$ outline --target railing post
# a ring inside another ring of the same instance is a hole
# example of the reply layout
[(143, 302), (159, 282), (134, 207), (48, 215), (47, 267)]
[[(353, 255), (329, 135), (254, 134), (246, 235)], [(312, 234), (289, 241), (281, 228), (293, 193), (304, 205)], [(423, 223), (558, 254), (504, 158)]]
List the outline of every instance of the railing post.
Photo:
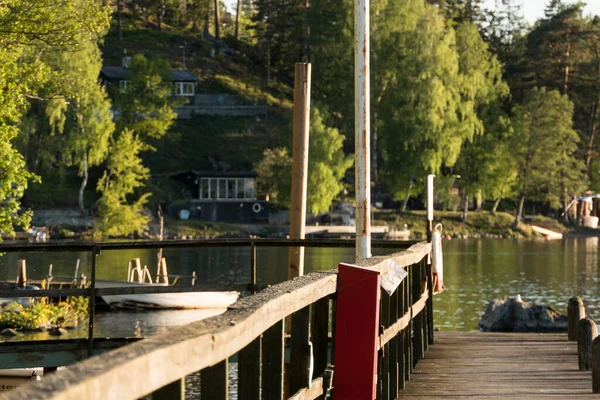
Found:
[(95, 294), (96, 272), (96, 267), (97, 257), (100, 253), (100, 248), (95, 246), (92, 250), (91, 271), (91, 279), (89, 291), (88, 314), (88, 357), (92, 357), (93, 353), (94, 343), (94, 326), (95, 304)]
[(309, 337), (310, 331), (310, 307), (307, 306), (292, 315), (290, 353), (290, 376), (289, 395), (293, 395), (301, 389), (308, 386), (312, 378), (309, 373), (311, 353)]
[(585, 318), (580, 320), (577, 326), (577, 334), (578, 362), (579, 370), (590, 370), (592, 367), (592, 342), (598, 335), (597, 327), (593, 320)]
[[(398, 384), (399, 390), (405, 389), (406, 375), (406, 335), (407, 327), (399, 333), (398, 338)], [(403, 316), (406, 312), (406, 283), (407, 279), (404, 279), (397, 290), (398, 292), (398, 298), (399, 316)]]
[(228, 358), (210, 367), (204, 369), (200, 372), (201, 388), (201, 397), (213, 400), (228, 400)]
[(181, 378), (157, 390), (152, 393), (152, 400), (185, 400), (185, 378)]
[(261, 378), (260, 374), (261, 356), (261, 337), (259, 336), (250, 343), (243, 349), (238, 352), (238, 395), (241, 399), (252, 400), (260, 400), (260, 386)]
[(250, 277), (251, 292), (255, 294), (257, 282), (257, 252), (256, 245), (254, 241), (251, 241), (250, 250), (250, 262), (251, 266)]
[(284, 322), (282, 319), (263, 333), (262, 354), (262, 399), (279, 400), (283, 399), (284, 371)]
[[(378, 368), (379, 366), (379, 381), (380, 389), (378, 399), (385, 400), (389, 400), (390, 386), (389, 366), (390, 352), (390, 347), (388, 342), (379, 351)], [(381, 299), (380, 300), (381, 307), (380, 308), (380, 336), (390, 325), (390, 308), (391, 297), (387, 292), (383, 291), (380, 295)]]
[(336, 317), (334, 387), (336, 399), (375, 399), (377, 386), (377, 350), (379, 326), (380, 278), (379, 272), (359, 267), (343, 264), (339, 264)]
[(313, 380), (323, 375), (328, 365), (328, 341), (329, 319), (329, 298), (326, 297), (313, 304), (311, 322), (311, 339), (313, 347), (314, 368), (312, 378)]
[[(389, 385), (389, 395), (391, 399), (396, 399), (399, 389), (399, 379), (398, 356), (398, 345), (401, 334), (400, 332), (397, 337), (393, 338), (389, 343), (389, 358), (388, 356), (389, 368), (388, 366), (390, 380)], [(400, 288), (397, 288), (395, 292), (392, 294), (390, 304), (390, 324), (396, 323), (400, 315), (398, 307), (399, 305), (399, 296)]]
[(576, 296), (574, 296), (569, 299), (568, 306), (568, 341), (577, 341), (577, 325), (579, 321), (585, 317), (585, 309), (582, 299)]

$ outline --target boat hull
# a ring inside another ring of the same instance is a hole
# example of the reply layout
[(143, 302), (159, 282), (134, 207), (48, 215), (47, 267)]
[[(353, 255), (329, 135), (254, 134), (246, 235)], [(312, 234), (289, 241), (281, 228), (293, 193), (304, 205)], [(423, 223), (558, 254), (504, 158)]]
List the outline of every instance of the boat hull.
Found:
[[(135, 309), (225, 309), (239, 299), (239, 292), (230, 291), (228, 292), (204, 292), (170, 293), (137, 294), (100, 296), (105, 303), (114, 308)], [(157, 286), (168, 286), (165, 284), (144, 284), (129, 282), (97, 280), (96, 284), (96, 288), (140, 287)]]

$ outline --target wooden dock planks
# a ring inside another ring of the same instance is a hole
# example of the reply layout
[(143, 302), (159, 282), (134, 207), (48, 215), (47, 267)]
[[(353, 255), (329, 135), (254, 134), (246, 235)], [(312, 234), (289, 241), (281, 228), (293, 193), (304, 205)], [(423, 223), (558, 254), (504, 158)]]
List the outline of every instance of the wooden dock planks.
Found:
[(577, 342), (568, 342), (566, 334), (529, 334), (507, 333), (457, 332), (436, 332), (435, 341), (413, 372), (405, 390), (400, 392), (399, 399), (456, 399), (461, 398), (473, 400), (488, 399), (563, 399), (600, 398), (600, 395), (592, 395), (591, 371), (578, 371)]

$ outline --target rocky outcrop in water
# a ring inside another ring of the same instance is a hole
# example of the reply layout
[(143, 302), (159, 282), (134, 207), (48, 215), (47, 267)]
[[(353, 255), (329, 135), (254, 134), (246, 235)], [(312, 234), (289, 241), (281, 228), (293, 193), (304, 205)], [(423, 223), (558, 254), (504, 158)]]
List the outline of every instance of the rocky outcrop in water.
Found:
[(479, 322), (478, 327), (481, 331), (490, 332), (537, 332), (541, 333), (556, 332), (567, 332), (567, 316), (561, 314), (549, 306), (543, 305), (538, 305), (523, 301), (520, 296), (505, 301), (501, 300), (491, 301), (487, 309)]

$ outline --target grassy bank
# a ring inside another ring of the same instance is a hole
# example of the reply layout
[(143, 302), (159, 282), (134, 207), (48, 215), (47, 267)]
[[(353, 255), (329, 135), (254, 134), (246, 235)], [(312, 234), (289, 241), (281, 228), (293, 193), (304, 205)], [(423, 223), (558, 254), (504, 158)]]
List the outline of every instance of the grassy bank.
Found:
[[(530, 226), (535, 225), (561, 233), (567, 232), (569, 229), (554, 219), (540, 216), (534, 216), (521, 223), (516, 231), (511, 228), (515, 216), (504, 212), (493, 213), (485, 211), (475, 212), (469, 212), (466, 223), (462, 221), (462, 212), (442, 211), (436, 211), (434, 215), (434, 225), (441, 223), (443, 228), (443, 234), (454, 238), (475, 237), (503, 237), (507, 238), (530, 237), (535, 235)], [(374, 218), (379, 224), (383, 222), (398, 229), (403, 229), (405, 225), (411, 232), (411, 236), (418, 238), (425, 235), (426, 211), (411, 211), (400, 214), (394, 211), (381, 211), (374, 213)]]

